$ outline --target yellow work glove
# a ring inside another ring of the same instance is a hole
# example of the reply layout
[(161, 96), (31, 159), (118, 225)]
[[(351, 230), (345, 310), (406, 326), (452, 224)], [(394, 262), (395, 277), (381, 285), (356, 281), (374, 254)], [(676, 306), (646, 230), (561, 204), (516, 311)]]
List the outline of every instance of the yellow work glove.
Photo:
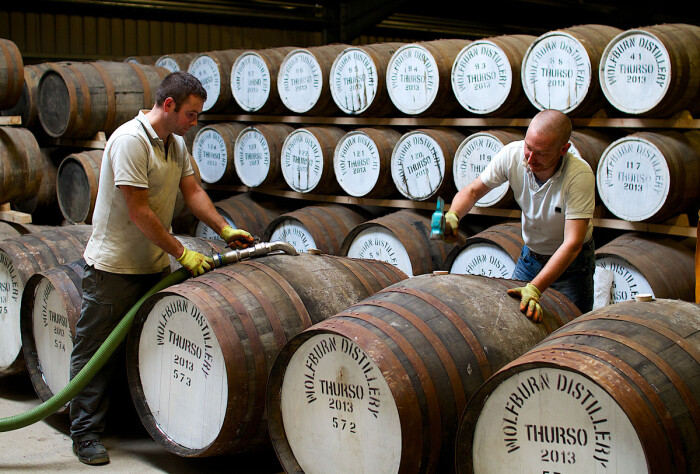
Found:
[(232, 248), (246, 248), (255, 242), (250, 233), (241, 229), (233, 229), (229, 224), (223, 227), (220, 233), (221, 238)]
[(213, 259), (195, 251), (189, 250), (185, 248), (181, 257), (176, 260), (184, 267), (187, 268), (193, 276), (199, 276), (210, 270), (214, 267), (214, 263)]
[(445, 213), (445, 217), (444, 241), (448, 243), (455, 243), (458, 238), (458, 232), (459, 216), (456, 212), (452, 211), (448, 211)]
[(539, 299), (542, 293), (531, 283), (527, 283), (526, 287), (521, 287), (510, 289), (506, 292), (511, 296), (521, 298), (520, 311), (526, 314), (527, 317), (537, 323), (541, 322), (543, 315), (543, 311)]

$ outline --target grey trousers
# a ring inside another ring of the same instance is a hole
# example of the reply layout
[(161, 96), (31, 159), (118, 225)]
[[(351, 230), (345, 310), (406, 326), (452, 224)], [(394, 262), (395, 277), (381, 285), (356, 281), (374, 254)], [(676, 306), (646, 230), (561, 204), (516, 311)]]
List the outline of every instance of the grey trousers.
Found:
[[(74, 343), (71, 359), (70, 374), (71, 380), (89, 360), (128, 311), (152, 286), (169, 273), (169, 268), (161, 273), (140, 275), (118, 274), (98, 270), (86, 263), (82, 283), (82, 297), (81, 314), (76, 324)], [(117, 357), (113, 356), (79, 394), (72, 399), (70, 405), (71, 437), (77, 442), (100, 438), (105, 428), (105, 421), (109, 400), (107, 392), (109, 382), (118, 362)]]

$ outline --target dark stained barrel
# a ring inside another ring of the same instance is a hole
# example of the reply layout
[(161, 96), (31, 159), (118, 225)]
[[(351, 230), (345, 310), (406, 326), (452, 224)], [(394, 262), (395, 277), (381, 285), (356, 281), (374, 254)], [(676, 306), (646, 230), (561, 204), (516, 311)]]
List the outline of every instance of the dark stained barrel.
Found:
[(39, 85), (39, 116), (42, 126), (47, 134), (52, 137), (79, 138), (92, 138), (99, 130), (109, 134), (120, 125), (132, 119), (141, 109), (153, 107), (156, 90), (161, 80), (168, 72), (165, 68), (122, 62), (111, 62), (105, 61), (88, 63), (52, 63), (42, 76)]
[[(342, 244), (341, 255), (346, 255), (353, 258), (366, 258), (380, 260), (396, 266), (409, 276), (424, 274), (443, 269), (443, 265), (448, 254), (455, 248), (456, 244), (448, 244), (441, 240), (430, 240), (431, 220), (427, 213), (410, 210), (401, 210), (366, 222), (357, 226), (350, 231)], [(459, 242), (463, 243), (466, 236), (460, 231)]]
[(34, 197), (39, 190), (43, 174), (43, 170), (39, 146), (35, 137), (28, 129), (16, 127), (0, 127), (0, 203)]
[(35, 273), (67, 263), (81, 258), (91, 234), (91, 226), (70, 226), (56, 228), (0, 241), (0, 308), (4, 316), (0, 321), (0, 375), (8, 375), (24, 371), (25, 366), (21, 350), (20, 325), (20, 310), (22, 294), (27, 280)]
[(43, 132), (39, 120), (38, 91), (39, 81), (44, 71), (49, 67), (47, 63), (35, 65), (28, 65), (24, 66), (24, 86), (20, 98), (14, 106), (1, 112), (2, 115), (10, 115), (21, 116), (21, 123), (23, 127), (31, 129), (35, 132)]
[(24, 83), (24, 67), (21, 54), (15, 43), (10, 40), (0, 38), (0, 109), (6, 109), (15, 106), (21, 97)]
[(59, 225), (63, 217), (58, 203), (57, 190), (57, 165), (65, 151), (59, 148), (40, 148), (40, 154), (33, 158), (36, 166), (41, 168), (41, 180), (37, 192), (32, 196), (13, 201), (13, 208), (19, 211), (32, 215), (32, 222), (37, 223), (55, 225)]
[(96, 201), (103, 150), (98, 149), (74, 153), (69, 155), (62, 160), (57, 173), (57, 192), (60, 209), (64, 217), (71, 223), (91, 223)]
[(266, 382), (273, 361), (286, 342), (301, 331), (388, 286), (405, 278), (403, 273), (384, 263), (318, 255), (302, 254), (296, 256), (274, 255), (248, 260), (212, 271), (202, 276), (171, 287), (149, 298), (136, 316), (127, 345), (127, 368), (132, 396), (144, 426), (158, 443), (169, 451), (182, 456), (197, 457), (236, 453), (269, 445), (265, 407)]
[(268, 381), (268, 421), (271, 439), (285, 472), (321, 473), (334, 471), (334, 467), (351, 461), (357, 472), (389, 473), (404, 472), (451, 472), (454, 461), (454, 442), (461, 415), (470, 397), (494, 372), (524, 353), (552, 332), (581, 313), (562, 295), (548, 290), (542, 296), (545, 315), (543, 324), (534, 324), (519, 311), (519, 301), (506, 295), (506, 289), (522, 285), (518, 282), (467, 275), (429, 275), (414, 277), (389, 287), (310, 328), (289, 341), (276, 360)]
[(457, 438), (456, 469), (458, 473), (497, 472), (567, 472), (575, 466), (577, 472), (690, 473), (700, 472), (700, 340), (700, 306), (692, 303), (663, 299), (653, 302), (624, 302), (600, 308), (576, 319), (506, 366), (489, 379), (471, 399), (461, 420)]
[(281, 215), (270, 222), (264, 234), (263, 241), (286, 241), (293, 245), (298, 252), (305, 252), (315, 249), (330, 255), (340, 255), (342, 245), (344, 240), (353, 229), (370, 218), (369, 214), (360, 208), (328, 203), (322, 203), (317, 205), (307, 206)]

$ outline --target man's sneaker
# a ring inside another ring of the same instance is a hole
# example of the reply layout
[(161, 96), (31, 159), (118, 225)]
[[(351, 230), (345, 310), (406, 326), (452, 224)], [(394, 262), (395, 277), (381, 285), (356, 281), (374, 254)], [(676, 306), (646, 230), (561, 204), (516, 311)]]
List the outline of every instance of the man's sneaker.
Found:
[(73, 451), (78, 457), (81, 462), (90, 465), (97, 465), (109, 463), (109, 456), (107, 451), (101, 441), (93, 439), (79, 442), (73, 441)]

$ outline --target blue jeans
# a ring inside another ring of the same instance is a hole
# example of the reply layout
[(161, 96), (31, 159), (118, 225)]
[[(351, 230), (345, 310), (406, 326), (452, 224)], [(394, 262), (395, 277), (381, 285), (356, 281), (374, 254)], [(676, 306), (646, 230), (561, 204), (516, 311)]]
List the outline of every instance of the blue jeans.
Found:
[[(595, 268), (595, 246), (592, 238), (590, 241), (584, 244), (582, 250), (571, 264), (559, 278), (550, 286), (568, 297), (579, 309), (583, 313), (591, 311), (593, 304), (593, 276)], [(524, 244), (519, 257), (512, 278), (517, 280), (530, 281), (540, 272), (545, 265), (547, 261), (535, 258), (528, 247)]]

